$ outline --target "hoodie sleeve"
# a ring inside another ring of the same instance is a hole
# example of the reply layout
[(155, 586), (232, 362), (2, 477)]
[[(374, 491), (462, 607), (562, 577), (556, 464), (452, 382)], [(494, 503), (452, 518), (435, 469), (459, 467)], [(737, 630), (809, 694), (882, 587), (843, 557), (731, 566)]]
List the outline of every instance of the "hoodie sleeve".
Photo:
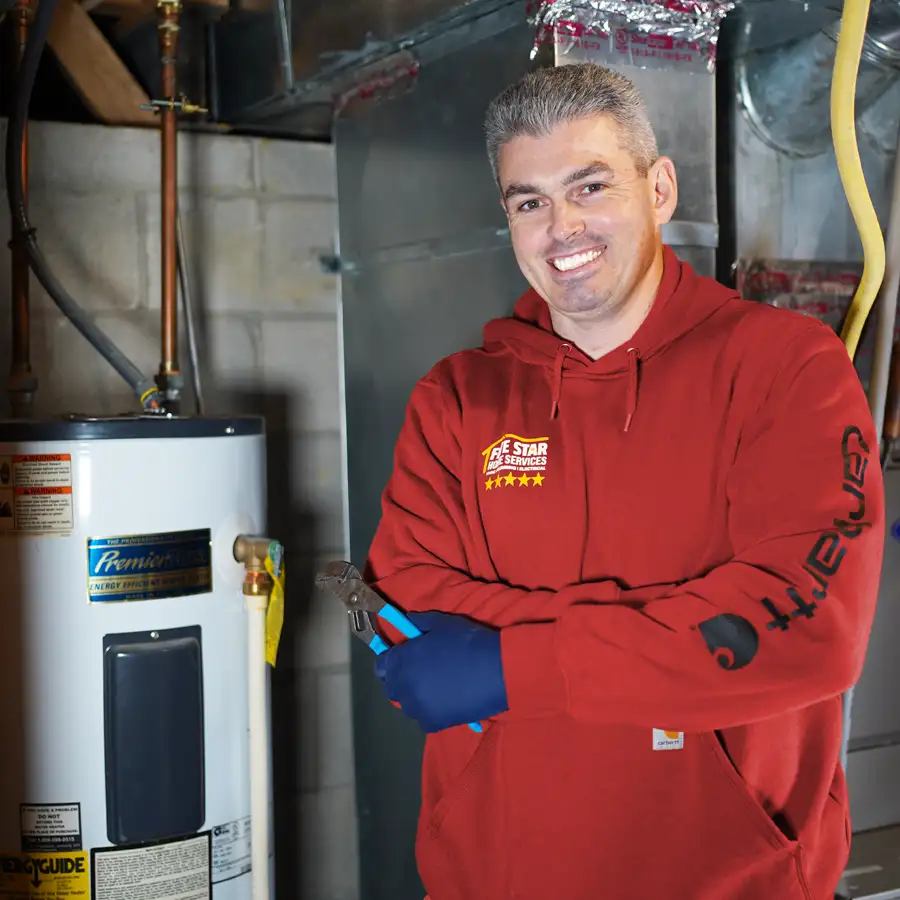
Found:
[(590, 584), (565, 588), (555, 599), (563, 610), (553, 623), (518, 624), (502, 632), (503, 660), (511, 717), (566, 713), (584, 721), (610, 721), (682, 731), (714, 730), (745, 724), (837, 696), (853, 685), (861, 673), (879, 586), (885, 527), (883, 486), (878, 444), (864, 393), (844, 347), (831, 330), (817, 324), (794, 339), (760, 409), (748, 419), (728, 481), (729, 525), (733, 558), (700, 578), (657, 590), (655, 594), (623, 591), (620, 604), (596, 604)]
[[(537, 620), (550, 621), (556, 617), (566, 599), (549, 590), (529, 591), (499, 582), (493, 572), (478, 571), (485, 554), (476, 547), (477, 537), (467, 523), (460, 480), (461, 448), (450, 423), (460, 418), (436, 368), (421, 380), (413, 390), (395, 448), (393, 471), (382, 497), (382, 516), (368, 554), (365, 576), (374, 589), (391, 602), (407, 612), (438, 610), (467, 616), (498, 627)], [(610, 582), (598, 585), (596, 597), (616, 598), (619, 588)], [(393, 644), (404, 638), (384, 622), (378, 622)]]

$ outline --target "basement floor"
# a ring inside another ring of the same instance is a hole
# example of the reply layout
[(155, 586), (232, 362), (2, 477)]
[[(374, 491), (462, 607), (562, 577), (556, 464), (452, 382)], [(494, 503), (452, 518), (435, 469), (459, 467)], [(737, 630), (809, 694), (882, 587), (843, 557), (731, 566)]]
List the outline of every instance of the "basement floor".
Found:
[(900, 900), (900, 824), (890, 827), (854, 834), (850, 862), (846, 871), (841, 893), (851, 900)]

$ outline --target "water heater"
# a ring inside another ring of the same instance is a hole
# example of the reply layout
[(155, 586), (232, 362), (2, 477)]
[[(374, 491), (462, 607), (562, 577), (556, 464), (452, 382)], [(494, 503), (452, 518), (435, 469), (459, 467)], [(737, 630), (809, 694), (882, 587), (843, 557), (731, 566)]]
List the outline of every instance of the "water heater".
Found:
[(0, 900), (36, 897), (71, 900), (250, 900), (251, 823), (247, 627), (242, 591), (244, 571), (232, 552), (238, 534), (260, 534), (265, 526), (264, 421), (254, 418), (170, 418), (159, 415), (0, 423), (0, 847)]

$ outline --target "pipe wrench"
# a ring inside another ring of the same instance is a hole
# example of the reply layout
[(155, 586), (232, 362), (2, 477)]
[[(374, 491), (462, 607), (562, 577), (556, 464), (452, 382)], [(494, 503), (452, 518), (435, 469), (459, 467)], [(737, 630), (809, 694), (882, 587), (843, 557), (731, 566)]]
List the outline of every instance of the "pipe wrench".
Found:
[[(332, 561), (316, 578), (317, 587), (329, 591), (343, 603), (349, 615), (352, 634), (366, 644), (376, 654), (380, 655), (392, 647), (377, 633), (372, 616), (379, 617), (402, 633), (408, 639), (419, 637), (422, 633), (405, 614), (387, 602), (364, 582), (358, 569), (351, 563), (344, 561)], [(478, 733), (483, 730), (480, 723), (470, 723), (469, 727)]]

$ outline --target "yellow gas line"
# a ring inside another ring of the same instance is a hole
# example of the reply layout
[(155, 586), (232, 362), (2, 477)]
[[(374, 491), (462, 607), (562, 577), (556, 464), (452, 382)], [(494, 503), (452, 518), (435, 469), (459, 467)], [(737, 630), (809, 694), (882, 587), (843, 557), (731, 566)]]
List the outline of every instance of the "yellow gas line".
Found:
[(867, 188), (859, 153), (855, 123), (855, 97), (857, 77), (869, 11), (869, 0), (845, 0), (841, 20), (834, 67), (831, 94), (831, 126), (837, 165), (846, 197), (862, 242), (864, 257), (863, 274), (845, 319), (841, 336), (852, 360), (855, 356), (863, 327), (879, 292), (885, 271), (885, 246), (881, 228)]

